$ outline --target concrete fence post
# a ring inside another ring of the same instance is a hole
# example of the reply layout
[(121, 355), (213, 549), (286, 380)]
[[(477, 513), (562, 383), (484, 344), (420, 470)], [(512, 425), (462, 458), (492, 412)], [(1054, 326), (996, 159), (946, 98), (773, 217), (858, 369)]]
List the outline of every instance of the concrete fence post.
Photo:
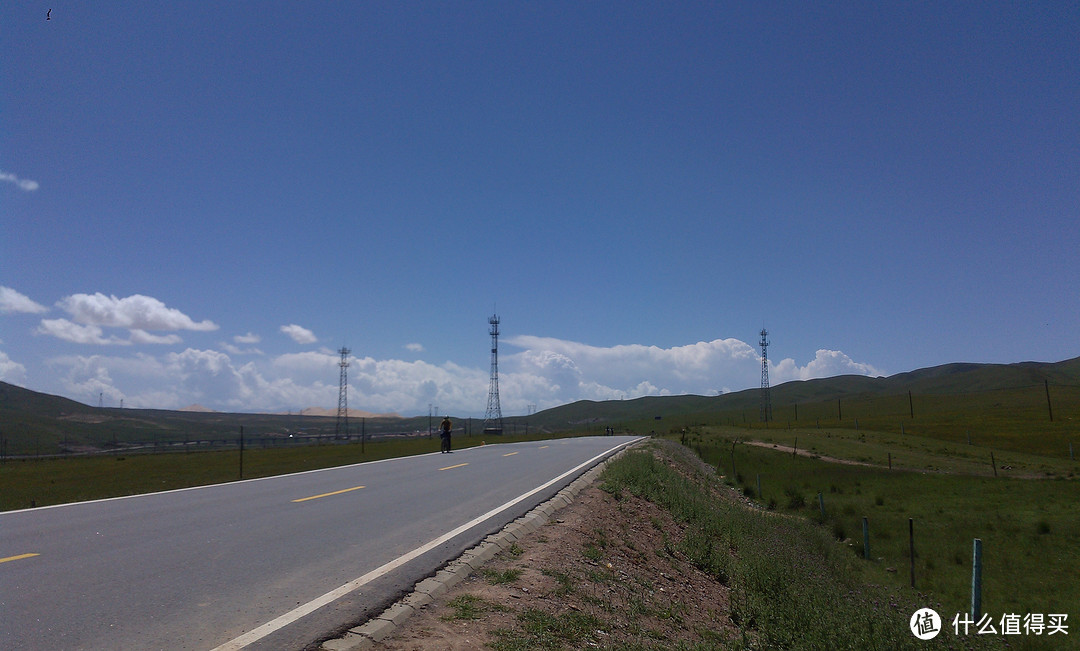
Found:
[(981, 566), (982, 556), (982, 543), (981, 539), (975, 538), (973, 546), (973, 567), (971, 589), (971, 611), (972, 618), (978, 620), (981, 613), (981, 590), (982, 570)]

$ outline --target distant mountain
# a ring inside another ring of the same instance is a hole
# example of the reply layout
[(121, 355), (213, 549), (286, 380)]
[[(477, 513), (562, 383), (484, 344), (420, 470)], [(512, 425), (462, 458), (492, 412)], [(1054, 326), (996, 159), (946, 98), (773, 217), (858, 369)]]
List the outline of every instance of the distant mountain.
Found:
[[(346, 414), (351, 418), (357, 417), (372, 418), (403, 418), (398, 413), (384, 413), (380, 414), (349, 408)], [(337, 417), (337, 409), (332, 409), (317, 407), (308, 407), (299, 411), (300, 415), (307, 416)]]
[[(114, 416), (121, 414), (140, 414), (150, 412), (161, 414), (181, 412), (189, 414), (214, 414), (225, 413), (198, 404), (194, 404), (171, 411), (165, 410), (99, 408), (59, 396), (34, 391), (0, 381), (0, 410), (16, 410), (22, 412), (32, 412), (39, 416), (68, 417), (77, 413), (107, 413)], [(403, 418), (398, 413), (374, 413), (350, 408), (347, 413), (351, 417), (380, 418)], [(299, 415), (307, 416), (336, 417), (338, 410), (318, 407), (308, 407), (300, 411)]]

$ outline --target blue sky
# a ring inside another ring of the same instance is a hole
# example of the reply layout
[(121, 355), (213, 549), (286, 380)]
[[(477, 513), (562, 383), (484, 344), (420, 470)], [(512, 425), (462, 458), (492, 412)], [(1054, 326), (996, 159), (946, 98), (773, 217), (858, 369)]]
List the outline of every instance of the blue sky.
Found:
[(0, 9), (0, 379), (94, 404), (176, 408), (196, 403), (219, 410), (272, 411), (337, 405), (337, 348), (351, 347), (349, 406), (374, 412), (484, 414), (488, 383), (490, 314), (501, 316), (500, 387), (504, 415), (576, 400), (741, 390), (760, 383), (759, 329), (768, 327), (771, 382), (848, 373), (886, 375), (949, 362), (1059, 361), (1080, 355), (1080, 9), (1076, 3), (637, 3), (625, 2), (359, 3), (74, 3), (50, 3), (11, 2)]

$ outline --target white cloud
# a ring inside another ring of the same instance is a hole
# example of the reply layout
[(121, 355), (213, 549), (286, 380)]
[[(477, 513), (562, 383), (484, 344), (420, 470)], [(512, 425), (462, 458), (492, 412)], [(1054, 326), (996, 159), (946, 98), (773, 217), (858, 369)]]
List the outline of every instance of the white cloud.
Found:
[(204, 404), (210, 401), (224, 399), (226, 406), (237, 407), (253, 401), (255, 394), (250, 377), (253, 367), (243, 366), (237, 368), (227, 354), (216, 351), (187, 348), (184, 352), (167, 354), (164, 358), (164, 363), (168, 373), (179, 379), (178, 389), (193, 402)]
[(261, 349), (255, 347), (241, 348), (227, 342), (220, 342), (220, 347), (227, 353), (231, 355), (266, 355)]
[[(232, 355), (266, 355), (263, 351), (253, 346), (245, 348), (226, 342), (220, 342), (220, 347), (226, 352)], [(259, 343), (262, 339), (259, 335), (249, 332), (244, 335), (236, 335), (232, 337), (232, 341), (236, 344), (250, 345)]]
[(273, 362), (274, 366), (284, 369), (291, 373), (307, 374), (316, 373), (321, 377), (329, 369), (336, 368), (341, 359), (338, 355), (327, 349), (321, 349), (316, 351), (308, 351), (297, 353), (289, 353), (278, 356)]
[(857, 375), (876, 376), (885, 374), (869, 364), (855, 362), (848, 356), (840, 351), (820, 349), (816, 352), (815, 359), (803, 367), (798, 367), (793, 359), (784, 359), (773, 367), (770, 371), (770, 383), (776, 384), (794, 380), (803, 380), (853, 374)]
[(423, 345), (419, 343), (409, 343), (404, 346), (404, 348), (412, 352), (416, 353), (420, 353), (426, 351)]
[[(500, 395), (505, 412), (520, 413), (529, 402), (544, 408), (581, 399), (601, 400), (687, 394), (710, 395), (760, 386), (761, 356), (749, 343), (734, 339), (717, 340), (667, 348), (634, 344), (600, 347), (569, 341), (531, 336), (507, 338), (506, 343), (525, 350), (505, 357), (500, 369)], [(841, 374), (880, 375), (879, 371), (870, 365), (856, 362), (840, 351), (819, 350), (812, 362), (800, 367), (792, 358), (770, 364), (770, 379), (774, 385), (790, 380), (826, 377)]]
[(132, 329), (130, 340), (132, 344), (149, 344), (172, 345), (182, 343), (181, 337), (175, 334), (161, 335), (154, 335), (139, 329)]
[(8, 182), (12, 183), (22, 190), (30, 192), (35, 191), (40, 187), (38, 182), (27, 179), (21, 179), (13, 174), (0, 171), (0, 181)]
[(43, 319), (35, 332), (39, 334), (51, 335), (65, 341), (81, 344), (102, 345), (129, 345), (131, 342), (112, 336), (106, 338), (102, 329), (95, 325), (79, 325), (61, 317), (60, 319)]
[(69, 313), (76, 322), (88, 325), (128, 328), (134, 330), (181, 330), (210, 331), (218, 329), (217, 325), (208, 320), (196, 322), (175, 308), (170, 308), (156, 298), (136, 294), (122, 299), (112, 296), (106, 296), (100, 293), (90, 294), (75, 294), (62, 299), (56, 304)]
[(52, 336), (68, 342), (87, 345), (120, 345), (125, 346), (134, 344), (161, 345), (173, 345), (181, 343), (182, 339), (177, 334), (155, 335), (139, 329), (129, 330), (129, 339), (122, 339), (114, 335), (106, 337), (102, 328), (96, 325), (82, 325), (74, 323), (66, 319), (43, 319), (34, 333)]
[(4, 351), (0, 351), (0, 380), (13, 384), (20, 385), (24, 384), (26, 380), (26, 370), (25, 366), (11, 359)]
[(280, 331), (293, 339), (297, 344), (308, 344), (317, 343), (318, 340), (312, 331), (295, 324), (281, 326)]
[(760, 377), (760, 359), (752, 347), (737, 339), (714, 340), (670, 348), (634, 344), (609, 347), (597, 347), (570, 341), (530, 336), (519, 336), (508, 338), (507, 343), (526, 350), (505, 357), (508, 371), (535, 375), (549, 380), (553, 400), (634, 398), (643, 396), (692, 393), (711, 395), (723, 384), (753, 386), (755, 379)]
[(26, 296), (13, 289), (4, 286), (0, 286), (0, 313), (30, 313), (34, 314), (47, 312), (49, 308), (35, 302)]
[[(55, 367), (67, 367), (67, 371), (61, 380), (66, 395), (88, 404), (96, 405), (99, 399), (108, 400), (108, 404), (115, 405), (127, 397), (116, 385), (109, 370), (118, 370), (122, 373), (131, 366), (149, 362), (148, 358), (112, 358), (94, 355), (90, 356), (61, 357), (49, 361), (49, 365)], [(160, 406), (164, 408), (174, 408), (182, 406), (169, 402), (154, 404), (135, 404), (127, 399), (127, 407), (145, 407)], [(134, 383), (138, 383), (138, 376), (144, 374), (136, 374)]]
[(338, 396), (336, 366), (330, 374), (332, 385), (319, 379), (301, 385), (286, 373), (278, 373), (274, 367), (258, 367), (254, 363), (238, 364), (226, 354), (218, 351), (189, 348), (183, 351), (157, 356), (142, 354), (125, 357), (100, 356), (63, 356), (49, 360), (49, 365), (62, 371), (64, 392), (74, 398), (95, 405), (101, 392), (116, 405), (122, 398), (127, 406), (136, 407), (176, 409), (197, 402), (219, 410), (250, 411), (276, 411), (313, 406), (333, 406)]
[[(582, 399), (603, 400), (682, 394), (709, 395), (759, 386), (761, 359), (755, 348), (733, 338), (666, 348), (640, 345), (601, 347), (550, 338), (522, 336), (507, 338), (507, 345), (523, 349), (500, 359), (500, 397), (505, 416), (525, 414), (529, 404), (543, 409)], [(123, 357), (68, 357), (52, 359), (51, 364), (66, 368), (65, 388), (74, 398), (96, 402), (99, 392), (131, 406), (175, 408), (197, 403), (219, 410), (254, 411), (282, 411), (314, 406), (332, 408), (338, 399), (339, 355), (328, 347), (241, 362), (229, 351), (188, 349), (158, 356), (141, 353)], [(438, 365), (421, 360), (348, 358), (349, 406), (374, 412), (395, 412), (407, 415), (426, 414), (429, 404), (438, 405), (441, 412), (476, 417), (483, 416), (487, 401), (488, 369), (463, 367), (450, 362)], [(775, 385), (788, 380), (830, 376), (842, 373), (881, 374), (871, 366), (853, 361), (841, 351), (821, 350), (803, 367), (790, 358), (770, 365), (770, 376)], [(88, 339), (103, 338), (99, 331), (68, 322), (66, 327)]]

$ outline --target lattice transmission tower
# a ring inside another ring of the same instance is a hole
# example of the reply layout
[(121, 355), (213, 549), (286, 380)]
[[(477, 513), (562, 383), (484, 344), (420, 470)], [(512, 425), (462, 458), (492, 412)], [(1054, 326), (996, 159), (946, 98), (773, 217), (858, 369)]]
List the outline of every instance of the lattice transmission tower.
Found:
[(341, 438), (342, 436), (347, 439), (349, 435), (348, 428), (347, 385), (347, 369), (349, 365), (347, 358), (351, 351), (344, 346), (338, 351), (341, 357), (339, 362), (340, 372), (339, 397), (335, 433), (335, 438)]
[(768, 368), (767, 349), (769, 343), (767, 330), (763, 328), (760, 333), (760, 340), (762, 363), (760, 399), (760, 418), (762, 422), (768, 422), (772, 420), (771, 405), (771, 392), (769, 382)]
[(498, 383), (498, 340), (500, 319), (497, 315), (493, 315), (489, 318), (491, 341), (491, 361), (488, 400), (483, 429), (484, 433), (501, 434), (503, 429)]

